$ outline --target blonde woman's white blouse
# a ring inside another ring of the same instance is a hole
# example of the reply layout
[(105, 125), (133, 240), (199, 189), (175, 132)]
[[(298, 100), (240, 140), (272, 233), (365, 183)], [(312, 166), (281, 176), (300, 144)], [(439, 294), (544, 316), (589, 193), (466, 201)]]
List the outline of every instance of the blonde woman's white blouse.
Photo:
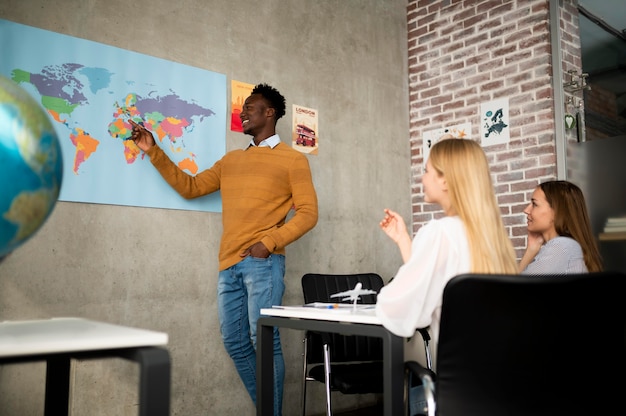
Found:
[(376, 314), (381, 320), (384, 327), (396, 335), (404, 337), (414, 336), (416, 328), (430, 327), (433, 340), (436, 344), (438, 338), (443, 290), (448, 281), (456, 275), (470, 272), (470, 254), (465, 228), (459, 217), (452, 216), (434, 220), (421, 227), (412, 242), (410, 259), (400, 267), (394, 279), (380, 291), (377, 297)]

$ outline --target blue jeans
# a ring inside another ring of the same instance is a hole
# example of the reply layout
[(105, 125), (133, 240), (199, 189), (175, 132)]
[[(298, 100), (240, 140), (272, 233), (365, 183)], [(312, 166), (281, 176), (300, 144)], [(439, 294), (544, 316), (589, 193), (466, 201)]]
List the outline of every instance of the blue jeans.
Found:
[[(249, 256), (231, 267), (219, 272), (218, 281), (218, 312), (222, 339), (226, 350), (232, 359), (242, 381), (255, 405), (256, 403), (256, 339), (257, 323), (261, 308), (269, 308), (273, 305), (281, 305), (284, 290), (285, 256), (272, 254), (267, 258), (256, 258)], [(282, 402), (285, 368), (278, 329), (274, 328), (273, 348), (274, 352), (274, 403), (275, 415), (282, 415)]]
[(424, 387), (421, 385), (410, 387), (409, 393), (410, 415), (426, 415), (428, 411), (428, 404), (425, 396)]

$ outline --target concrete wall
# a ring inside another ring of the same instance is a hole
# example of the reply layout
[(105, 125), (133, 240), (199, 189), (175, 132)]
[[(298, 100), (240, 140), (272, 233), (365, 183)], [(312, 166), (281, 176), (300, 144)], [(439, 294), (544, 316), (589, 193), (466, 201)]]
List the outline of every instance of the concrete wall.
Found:
[[(300, 276), (307, 272), (379, 272), (386, 280), (394, 274), (402, 260), (394, 245), (377, 228), (384, 207), (396, 208), (408, 221), (411, 212), (406, 0), (344, 0), (186, 1), (4, 0), (0, 4), (0, 18), (226, 74), (230, 86), (230, 79), (251, 83), (267, 82), (277, 87), (287, 98), (287, 116), (279, 122), (278, 133), (285, 139), (289, 138), (292, 103), (320, 110), (320, 154), (309, 157), (320, 205), (319, 225), (288, 248), (285, 304), (301, 303)], [(220, 341), (216, 310), (217, 251), (221, 229), (221, 214), (60, 202), (43, 228), (33, 238), (0, 263), (0, 320), (38, 319), (59, 316), (75, 316), (168, 332), (173, 363), (172, 384), (172, 415), (254, 415), (253, 407)], [(137, 410), (137, 367), (120, 360), (78, 362), (72, 373), (73, 390), (72, 415), (135, 415)], [(43, 411), (43, 364), (28, 364), (0, 367), (0, 415), (40, 415)], [(287, 367), (284, 414), (297, 414), (300, 404), (301, 333), (285, 330), (283, 336)], [(322, 413), (322, 388), (310, 388), (311, 410)], [(227, 149), (245, 146), (248, 137), (227, 131)], [(344, 398), (335, 401), (336, 408), (347, 408), (359, 401), (371, 401), (374, 397)]]

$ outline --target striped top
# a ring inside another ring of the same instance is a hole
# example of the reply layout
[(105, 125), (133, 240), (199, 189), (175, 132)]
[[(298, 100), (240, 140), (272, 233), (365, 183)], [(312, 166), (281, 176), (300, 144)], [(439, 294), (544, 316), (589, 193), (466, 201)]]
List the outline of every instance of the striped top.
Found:
[(587, 273), (588, 271), (584, 260), (582, 248), (578, 242), (570, 237), (559, 236), (550, 240), (543, 245), (531, 263), (521, 272), (526, 275), (549, 274), (564, 274)]

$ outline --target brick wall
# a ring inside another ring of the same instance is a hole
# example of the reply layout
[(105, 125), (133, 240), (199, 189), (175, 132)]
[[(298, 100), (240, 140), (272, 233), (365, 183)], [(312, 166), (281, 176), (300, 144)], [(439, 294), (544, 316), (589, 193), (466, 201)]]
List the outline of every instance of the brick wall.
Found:
[[(489, 159), (497, 195), (505, 224), (520, 257), (525, 246), (526, 222), (523, 210), (533, 190), (541, 182), (557, 177), (549, 15), (549, 0), (494, 0), (490, 1), (468, 0), (411, 0), (408, 4), (408, 41), (410, 128), (413, 179), (412, 192), (413, 232), (430, 219), (444, 215), (434, 205), (424, 203), (420, 179), (423, 163), (422, 136), (428, 131), (471, 122), (471, 138), (480, 142), (481, 103), (508, 97), (510, 136), (510, 143), (484, 146)], [(561, 11), (563, 70), (581, 69), (575, 0), (564, 0)]]

